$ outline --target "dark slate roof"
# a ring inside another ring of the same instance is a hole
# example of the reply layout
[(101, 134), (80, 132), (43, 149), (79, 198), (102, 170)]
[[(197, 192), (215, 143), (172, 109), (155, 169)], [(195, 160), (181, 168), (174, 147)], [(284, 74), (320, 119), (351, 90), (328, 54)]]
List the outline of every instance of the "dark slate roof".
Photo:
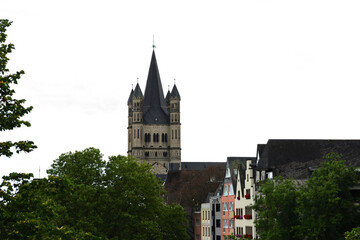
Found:
[(272, 170), (274, 176), (282, 176), (300, 179), (309, 177), (310, 173), (309, 168), (314, 168), (320, 166), (321, 162), (324, 161), (323, 157), (329, 153), (334, 152), (342, 154), (342, 159), (346, 160), (348, 164), (360, 167), (360, 140), (283, 140), (269, 139), (260, 156), (260, 159), (257, 168), (259, 170)]
[(138, 85), (136, 85), (133, 97), (136, 98), (143, 98), (143, 95), (140, 87), (138, 83), (136, 84)]
[(132, 104), (133, 94), (134, 94), (134, 90), (132, 89), (130, 94), (128, 100), (127, 104), (130, 105)]
[(190, 170), (202, 170), (208, 167), (213, 166), (217, 166), (225, 168), (226, 162), (181, 162), (181, 170), (185, 170), (183, 171)]
[(181, 100), (181, 98), (178, 90), (176, 86), (176, 84), (174, 84), (171, 94), (171, 98), (176, 98), (180, 100)]
[(143, 120), (145, 124), (169, 124), (169, 114), (164, 97), (160, 76), (156, 59), (154, 50), (153, 52), (146, 85), (143, 103)]
[(168, 90), (167, 94), (165, 98), (166, 104), (169, 104), (170, 100), (170, 98), (171, 94), (169, 90)]

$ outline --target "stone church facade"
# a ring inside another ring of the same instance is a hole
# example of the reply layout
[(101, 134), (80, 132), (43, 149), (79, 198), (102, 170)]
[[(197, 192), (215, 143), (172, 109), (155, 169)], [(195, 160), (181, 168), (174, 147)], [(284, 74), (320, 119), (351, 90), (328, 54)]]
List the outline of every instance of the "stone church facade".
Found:
[(175, 83), (170, 93), (169, 89), (165, 98), (164, 95), (161, 81), (156, 58), (155, 51), (153, 51), (146, 85), (144, 94), (143, 94), (138, 82), (134, 90), (132, 88), (128, 101), (128, 154), (140, 160), (145, 161), (153, 165), (155, 172), (160, 172), (155, 168), (162, 169), (167, 172), (170, 164), (181, 167), (181, 133), (180, 110), (180, 104), (181, 98)]

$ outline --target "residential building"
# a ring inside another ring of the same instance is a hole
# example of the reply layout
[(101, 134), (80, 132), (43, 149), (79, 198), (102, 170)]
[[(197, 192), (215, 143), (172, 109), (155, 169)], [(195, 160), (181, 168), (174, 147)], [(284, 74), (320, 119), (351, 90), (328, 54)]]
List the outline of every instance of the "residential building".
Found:
[(216, 191), (214, 196), (210, 197), (209, 201), (210, 205), (211, 213), (211, 222), (210, 220), (211, 233), (210, 240), (221, 240), (222, 238), (222, 219), (221, 202), (222, 184), (221, 184)]
[(255, 185), (254, 176), (255, 176), (253, 167), (255, 162), (255, 158), (251, 158), (246, 160), (245, 164), (243, 164), (238, 168), (237, 175), (236, 187), (235, 210), (235, 236), (244, 236), (247, 238), (256, 238), (256, 230), (254, 221), (256, 218), (256, 213), (251, 207), (255, 202)]
[(201, 206), (201, 240), (210, 240), (211, 231), (210, 230), (210, 223), (211, 219), (210, 208), (210, 203), (202, 203)]
[(194, 233), (194, 239), (197, 240), (201, 240), (201, 212), (199, 211), (195, 211), (193, 215), (194, 219), (194, 227), (193, 225)]

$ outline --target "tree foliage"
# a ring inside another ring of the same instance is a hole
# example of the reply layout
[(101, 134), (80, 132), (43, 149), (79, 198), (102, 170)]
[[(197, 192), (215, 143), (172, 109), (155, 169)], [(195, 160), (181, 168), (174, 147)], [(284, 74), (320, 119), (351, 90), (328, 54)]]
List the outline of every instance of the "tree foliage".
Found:
[(346, 165), (344, 160), (341, 160), (341, 156), (335, 153), (326, 155), (325, 160), (322, 164), (303, 185), (295, 185), (294, 181), (277, 178), (273, 181), (266, 181), (261, 187), (261, 195), (257, 197), (254, 207), (258, 214), (258, 218), (256, 222), (258, 233), (262, 239), (341, 239), (346, 231), (350, 230), (358, 224), (359, 214), (359, 207), (354, 204), (354, 200), (350, 192), (349, 188), (357, 183), (358, 178), (354, 168)]
[[(12, 84), (17, 84), (20, 78), (24, 73), (23, 69), (14, 73), (9, 73), (7, 66), (9, 60), (8, 55), (10, 53), (15, 49), (14, 44), (9, 43), (5, 43), (7, 38), (6, 29), (13, 23), (5, 19), (0, 19), (0, 94), (0, 131), (5, 131), (24, 126), (30, 127), (30, 122), (20, 119), (31, 111), (33, 107), (24, 107), (25, 99), (18, 99), (14, 98), (15, 91), (11, 87)], [(0, 142), (0, 156), (4, 155), (8, 157), (12, 156), (15, 151), (16, 153), (23, 152), (29, 152), (36, 148), (33, 141), (23, 140), (15, 142), (10, 141)]]
[[(0, 212), (0, 239), (130, 239), (150, 239), (179, 240), (187, 239), (186, 230), (186, 216), (182, 207), (178, 205), (164, 205), (163, 200), (164, 191), (162, 185), (152, 173), (150, 165), (139, 162), (131, 157), (117, 156), (110, 157), (108, 162), (102, 161), (100, 150), (89, 148), (83, 151), (62, 155), (54, 163), (49, 171), (52, 175), (44, 179), (31, 179), (32, 175), (12, 174), (4, 179), (2, 186)], [(95, 173), (91, 170), (97, 169), (95, 176), (100, 176), (91, 182), (86, 178), (82, 183), (80, 177), (70, 173), (69, 168), (78, 169), (85, 178), (88, 173)], [(93, 169), (93, 164), (85, 165), (79, 156), (83, 156), (92, 163), (97, 162), (97, 167)], [(68, 160), (70, 164), (56, 164), (60, 158)]]

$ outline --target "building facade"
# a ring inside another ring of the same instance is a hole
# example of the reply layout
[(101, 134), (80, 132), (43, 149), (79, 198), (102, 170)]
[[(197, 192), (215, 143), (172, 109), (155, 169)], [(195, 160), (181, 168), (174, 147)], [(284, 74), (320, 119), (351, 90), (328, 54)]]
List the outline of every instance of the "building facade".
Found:
[(239, 237), (241, 236), (247, 238), (256, 238), (256, 230), (254, 221), (256, 218), (256, 213), (251, 207), (255, 202), (255, 191), (254, 170), (252, 167), (253, 160), (250, 159), (246, 161), (246, 165), (245, 169), (238, 169), (236, 188), (235, 209), (235, 235)]
[(210, 203), (202, 203), (201, 206), (201, 240), (210, 240), (211, 231), (210, 230), (210, 222), (211, 218), (210, 211)]
[(140, 160), (145, 161), (155, 166), (155, 172), (159, 172), (163, 169), (168, 170), (170, 163), (174, 163), (181, 167), (181, 133), (180, 110), (180, 95), (176, 85), (173, 86), (172, 91), (168, 90), (166, 97), (164, 97), (163, 90), (155, 54), (153, 50), (144, 96), (139, 84), (136, 85), (135, 89), (131, 91), (128, 101), (128, 154)]

